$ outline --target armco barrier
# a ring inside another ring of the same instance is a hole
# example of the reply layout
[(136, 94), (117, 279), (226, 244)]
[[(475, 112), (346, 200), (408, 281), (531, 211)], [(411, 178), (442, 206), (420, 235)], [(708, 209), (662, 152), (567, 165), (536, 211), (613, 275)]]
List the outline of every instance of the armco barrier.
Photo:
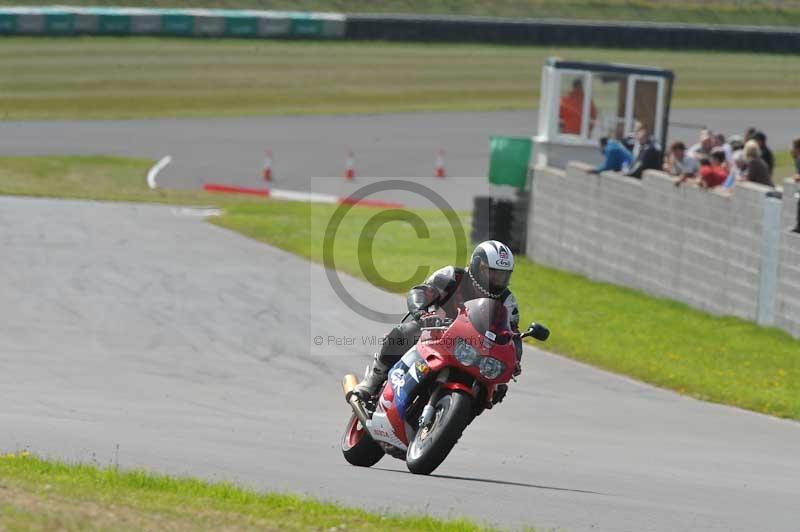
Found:
[(94, 8), (59, 6), (55, 7), (16, 8), (0, 8), (0, 34), (13, 35), (131, 35), (259, 38), (344, 38), (346, 18), (343, 14), (266, 11), (185, 9)]
[(770, 52), (800, 52), (800, 30), (788, 28), (736, 26), (710, 26), (637, 22), (606, 22), (449, 16), (395, 15), (348, 15), (337, 13), (316, 13), (240, 10), (111, 8), (52, 7), (0, 8), (0, 34), (35, 35), (151, 35), (254, 38), (330, 38), (334, 39), (467, 42), (640, 48), (730, 50)]

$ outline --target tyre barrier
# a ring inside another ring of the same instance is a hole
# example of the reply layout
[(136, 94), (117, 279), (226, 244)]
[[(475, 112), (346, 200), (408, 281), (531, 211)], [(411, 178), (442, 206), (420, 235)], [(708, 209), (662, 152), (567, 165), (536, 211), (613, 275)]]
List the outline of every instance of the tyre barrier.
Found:
[(160, 36), (248, 38), (344, 38), (346, 19), (343, 14), (240, 10), (120, 8), (73, 7), (52, 7), (16, 8), (0, 8), (0, 35), (137, 35)]
[(519, 19), (475, 17), (389, 15), (347, 15), (346, 39), (417, 41), (482, 42), (535, 45), (591, 46), (635, 48), (729, 50), (769, 52), (800, 52), (800, 31), (794, 28), (653, 23), (628, 21), (612, 22), (590, 21), (572, 21), (552, 19)]
[(135, 35), (201, 37), (334, 39), (440, 42), (479, 42), (509, 44), (618, 47), (625, 48), (692, 49), (764, 52), (800, 52), (800, 30), (791, 28), (627, 22), (572, 21), (553, 19), (521, 19), (457, 16), (387, 15), (348, 15), (337, 13), (266, 11), (253, 10), (114, 8), (52, 6), (48, 7), (0, 7), (0, 35)]
[(527, 205), (523, 198), (512, 199), (508, 198), (496, 198), (489, 196), (476, 196), (474, 200), (471, 231), (470, 236), (473, 243), (477, 243), (487, 240), (497, 240), (507, 244), (512, 251), (516, 253), (522, 251), (525, 236), (523, 227), (526, 223), (527, 211)]

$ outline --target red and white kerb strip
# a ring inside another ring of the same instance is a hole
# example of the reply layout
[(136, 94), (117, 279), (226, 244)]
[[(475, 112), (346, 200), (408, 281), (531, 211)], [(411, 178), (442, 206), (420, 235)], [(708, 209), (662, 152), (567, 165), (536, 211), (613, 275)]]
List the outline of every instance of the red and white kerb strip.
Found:
[(261, 189), (209, 183), (202, 186), (208, 192), (268, 197), (281, 200), (311, 203), (346, 204), (389, 209), (405, 207), (402, 203), (365, 199), (358, 199), (348, 196), (338, 196), (320, 193), (273, 189)]

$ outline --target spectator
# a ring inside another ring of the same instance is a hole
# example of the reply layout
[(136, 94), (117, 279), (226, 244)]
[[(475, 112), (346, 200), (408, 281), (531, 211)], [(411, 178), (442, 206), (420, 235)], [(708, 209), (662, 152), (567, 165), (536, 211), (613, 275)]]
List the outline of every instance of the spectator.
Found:
[(744, 139), (739, 135), (732, 135), (729, 139), (729, 143), (733, 152), (739, 151), (743, 149), (744, 145)]
[(660, 147), (652, 138), (647, 127), (642, 123), (637, 123), (637, 127), (635, 131), (636, 143), (634, 147), (633, 154), (634, 161), (632, 167), (625, 175), (636, 178), (641, 179), (644, 171), (650, 169), (658, 169), (662, 168)]
[(720, 150), (712, 151), (710, 159), (704, 159), (700, 164), (700, 180), (699, 185), (703, 188), (714, 188), (724, 184), (728, 178), (729, 172), (726, 162), (724, 151)]
[[(794, 179), (796, 183), (800, 183), (800, 137), (793, 139), (791, 154), (794, 161), (796, 172)], [(800, 200), (798, 200), (798, 204), (797, 221), (794, 231), (800, 233)]]
[(712, 135), (712, 144), (714, 148), (721, 148), (724, 152), (726, 156), (726, 160), (729, 164), (732, 163), (733, 155), (733, 150), (730, 144), (726, 142), (725, 136), (721, 133), (717, 133)]
[(744, 149), (744, 155), (746, 160), (747, 166), (745, 174), (746, 180), (765, 185), (770, 187), (774, 187), (768, 168), (762, 157), (761, 151), (757, 141), (753, 139), (746, 142)]
[(747, 163), (743, 149), (741, 149), (734, 152), (733, 159), (733, 163), (731, 166), (731, 172), (728, 183), (726, 181), (726, 187), (731, 187), (737, 181), (745, 180), (745, 176), (747, 168)]
[(610, 139), (607, 137), (600, 138), (600, 148), (604, 155), (604, 162), (598, 167), (591, 171), (591, 173), (599, 173), (605, 171), (613, 171), (618, 172), (622, 171), (624, 167), (630, 166), (632, 161), (632, 155), (622, 143), (615, 139)]
[(713, 147), (713, 140), (711, 132), (706, 129), (701, 131), (699, 142), (692, 146), (689, 150), (689, 155), (699, 161), (709, 156)]
[(746, 142), (753, 139), (754, 136), (757, 131), (758, 130), (754, 127), (749, 127), (745, 132), (744, 138), (744, 142)]
[(753, 140), (757, 141), (761, 154), (761, 158), (767, 166), (769, 176), (771, 179), (774, 169), (775, 162), (773, 152), (767, 147), (767, 137), (763, 132), (757, 131), (753, 136)]
[[(560, 132), (564, 134), (580, 135), (583, 116), (584, 93), (583, 88), (582, 81), (580, 78), (573, 80), (572, 89), (567, 95), (561, 97), (559, 111), (559, 116), (561, 127)], [(593, 102), (590, 102), (590, 120), (589, 134), (590, 134), (597, 116), (597, 111)]]
[(699, 170), (699, 164), (697, 160), (686, 155), (686, 146), (682, 141), (677, 141), (670, 144), (669, 153), (662, 169), (667, 173), (675, 177), (679, 178), (676, 182), (676, 186), (690, 178), (695, 177)]

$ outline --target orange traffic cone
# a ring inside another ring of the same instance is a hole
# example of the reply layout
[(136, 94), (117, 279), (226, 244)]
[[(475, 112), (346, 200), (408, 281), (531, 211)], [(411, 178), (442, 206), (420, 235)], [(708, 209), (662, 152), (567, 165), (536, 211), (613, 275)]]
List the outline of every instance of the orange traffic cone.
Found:
[(354, 165), (354, 154), (352, 150), (349, 150), (346, 159), (344, 177), (348, 180), (353, 180), (355, 176)]
[(268, 182), (272, 180), (272, 150), (268, 148), (265, 152), (265, 156), (262, 174), (263, 180)]
[(444, 154), (444, 150), (440, 149), (437, 153), (436, 159), (435, 166), (434, 176), (440, 178), (445, 178), (446, 174), (445, 169)]

